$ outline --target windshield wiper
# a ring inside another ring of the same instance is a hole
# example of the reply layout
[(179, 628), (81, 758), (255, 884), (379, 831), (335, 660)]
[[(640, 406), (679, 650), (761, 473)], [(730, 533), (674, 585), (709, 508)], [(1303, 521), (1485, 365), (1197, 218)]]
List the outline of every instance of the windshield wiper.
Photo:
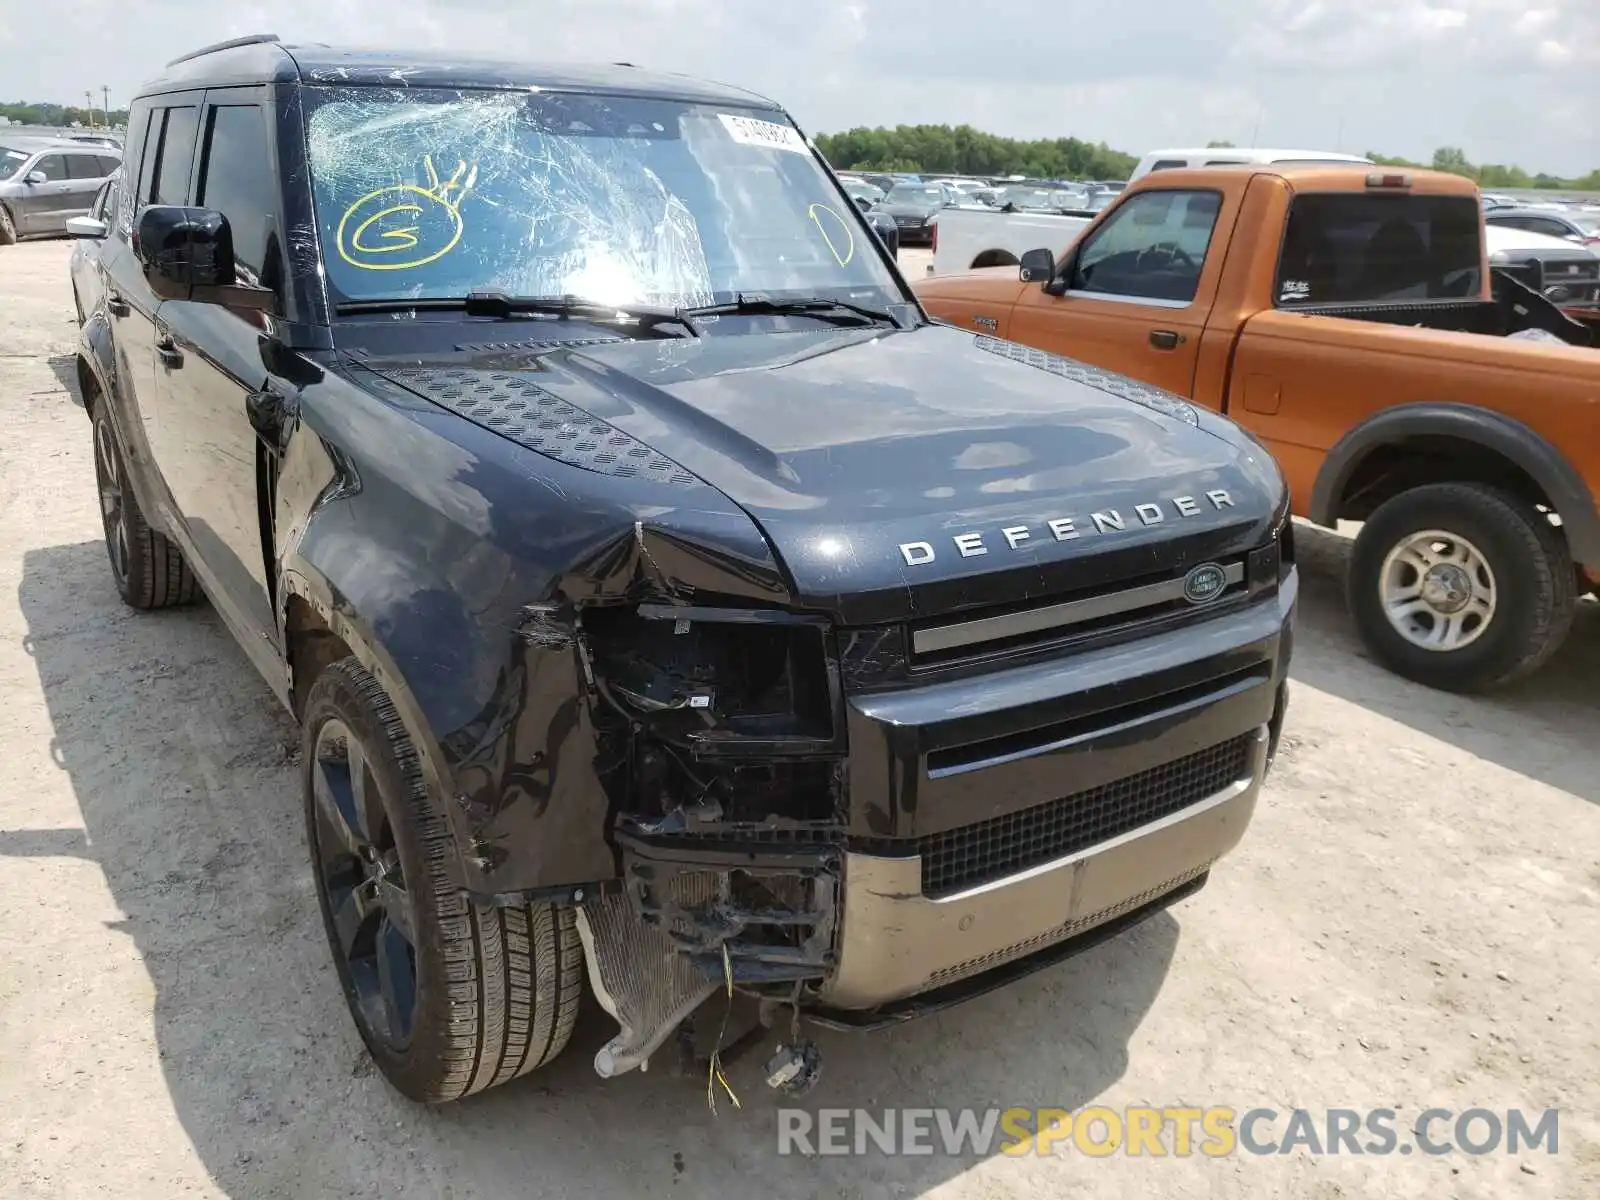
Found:
[(725, 315), (804, 315), (839, 324), (877, 323), (888, 322), (900, 327), (901, 321), (891, 312), (845, 301), (823, 298), (778, 299), (757, 293), (738, 293), (734, 301), (677, 309), (677, 316), (691, 322), (696, 318)]
[(664, 323), (682, 325), (693, 334), (698, 334), (676, 309), (661, 306), (609, 304), (572, 295), (529, 297), (517, 297), (498, 290), (475, 290), (462, 297), (403, 298), (349, 301), (336, 305), (336, 315), (349, 315), (411, 311), (459, 311), (467, 315), (508, 319), (526, 315), (549, 315), (610, 323), (637, 324), (649, 329)]

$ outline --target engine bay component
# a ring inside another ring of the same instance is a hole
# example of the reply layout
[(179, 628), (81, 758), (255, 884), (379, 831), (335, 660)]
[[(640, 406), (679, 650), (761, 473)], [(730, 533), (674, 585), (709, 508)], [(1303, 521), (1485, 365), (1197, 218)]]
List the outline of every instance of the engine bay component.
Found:
[(812, 1042), (803, 1039), (791, 1045), (781, 1045), (766, 1065), (768, 1086), (791, 1096), (802, 1095), (813, 1088), (821, 1076), (821, 1050)]
[(611, 894), (578, 908), (576, 918), (592, 989), (603, 1008), (618, 1022), (619, 1032), (596, 1053), (594, 1064), (597, 1074), (606, 1079), (646, 1066), (650, 1057), (667, 1037), (716, 989), (716, 978), (706, 976), (690, 959), (676, 953), (662, 929), (639, 922), (625, 897)]

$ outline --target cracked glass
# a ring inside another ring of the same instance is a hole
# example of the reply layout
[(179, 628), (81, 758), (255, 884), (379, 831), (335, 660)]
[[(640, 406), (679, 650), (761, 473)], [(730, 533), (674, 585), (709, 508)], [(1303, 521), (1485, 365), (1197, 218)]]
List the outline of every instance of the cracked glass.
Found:
[(519, 297), (571, 296), (610, 304), (697, 305), (732, 301), (740, 293), (894, 304), (902, 295), (853, 203), (839, 193), (802, 137), (781, 112), (661, 99), (565, 93), (352, 87), (308, 88), (307, 138), (321, 255), (332, 301), (451, 298), (487, 288)]

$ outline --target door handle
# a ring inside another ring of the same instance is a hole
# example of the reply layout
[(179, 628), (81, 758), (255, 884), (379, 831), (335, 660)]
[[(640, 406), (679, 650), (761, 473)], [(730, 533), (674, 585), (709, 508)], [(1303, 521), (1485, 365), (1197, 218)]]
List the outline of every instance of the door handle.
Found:
[(1183, 335), (1175, 331), (1158, 329), (1150, 331), (1149, 344), (1156, 349), (1169, 350), (1174, 349), (1186, 340)]
[(170, 335), (158, 340), (155, 347), (157, 356), (166, 367), (175, 369), (182, 367), (184, 356)]
[(118, 293), (113, 291), (107, 294), (106, 305), (109, 312), (115, 317), (127, 317), (131, 311), (130, 304)]

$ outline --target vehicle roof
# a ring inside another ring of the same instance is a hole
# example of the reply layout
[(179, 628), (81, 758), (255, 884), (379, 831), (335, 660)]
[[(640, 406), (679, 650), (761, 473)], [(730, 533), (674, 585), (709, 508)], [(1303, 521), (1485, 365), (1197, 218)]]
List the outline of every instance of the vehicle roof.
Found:
[(1169, 169), (1147, 174), (1138, 181), (1139, 190), (1161, 190), (1176, 187), (1218, 186), (1242, 176), (1268, 175), (1282, 178), (1298, 190), (1365, 190), (1365, 179), (1370, 173), (1403, 174), (1411, 180), (1410, 192), (1416, 194), (1477, 196), (1477, 188), (1472, 180), (1446, 172), (1406, 168), (1375, 168), (1369, 163), (1249, 163)]
[(1322, 150), (1304, 149), (1233, 147), (1200, 147), (1153, 150), (1143, 156), (1144, 160), (1210, 155), (1214, 157), (1235, 156), (1253, 158), (1258, 160), (1308, 158), (1365, 163), (1369, 160), (1360, 156)]
[(531, 63), (421, 51), (367, 49), (306, 42), (283, 42), (261, 34), (261, 39), (199, 51), (168, 63), (163, 72), (139, 87), (138, 96), (209, 86), (296, 82), (358, 86), (423, 87), (588, 92), (778, 109), (776, 102), (749, 90), (677, 74), (646, 71), (625, 63)]
[(79, 140), (63, 135), (8, 135), (0, 128), (0, 143), (12, 149), (31, 153), (43, 150), (76, 150), (88, 153), (97, 153), (113, 150), (120, 155), (121, 147), (114, 144)]
[(1530, 216), (1551, 217), (1559, 219), (1570, 219), (1564, 207), (1518, 204), (1497, 206), (1487, 212), (1486, 217), (1509, 216)]
[(1485, 227), (1486, 246), (1490, 252), (1520, 250), (1577, 252), (1571, 257), (1580, 257), (1585, 253), (1593, 255), (1593, 251), (1564, 238), (1511, 227), (1490, 224)]

